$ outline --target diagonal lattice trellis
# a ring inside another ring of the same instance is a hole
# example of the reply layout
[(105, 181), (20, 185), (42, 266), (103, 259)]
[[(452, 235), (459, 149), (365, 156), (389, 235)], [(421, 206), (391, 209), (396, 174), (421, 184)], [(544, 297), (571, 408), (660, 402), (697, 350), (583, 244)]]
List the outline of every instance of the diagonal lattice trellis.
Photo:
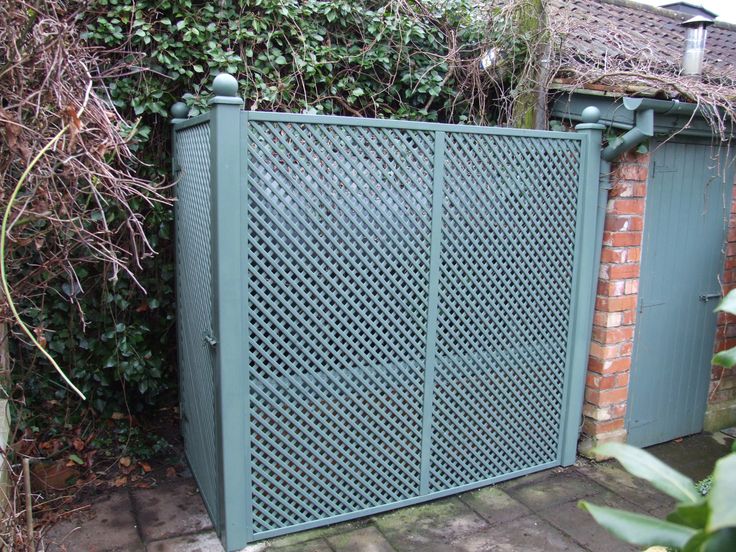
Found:
[(178, 325), (180, 396), (182, 412), (182, 430), (190, 466), (198, 482), (202, 496), (213, 518), (219, 520), (219, 482), (216, 439), (214, 354), (203, 338), (211, 332), (212, 306), (211, 228), (210, 219), (210, 128), (208, 122), (177, 131), (175, 155), (178, 167), (177, 177), (176, 232)]
[[(572, 439), (565, 438), (567, 389), (583, 337), (571, 311), (590, 290), (573, 286), (573, 274), (583, 278), (578, 249), (594, 220), (577, 212), (592, 196), (581, 188), (585, 141), (581, 135), (258, 113), (240, 113), (241, 139), (225, 118), (191, 120), (176, 128), (177, 194), (177, 272), (182, 413), (188, 459), (218, 531), (245, 517), (246, 539), (254, 540), (407, 504), (559, 464)], [(218, 388), (223, 373), (244, 380), (242, 404), (217, 404), (222, 397), (238, 397), (237, 389)], [(235, 318), (222, 316), (234, 281), (244, 286)], [(233, 160), (209, 144), (240, 144), (243, 159)], [(248, 231), (238, 240), (222, 241), (223, 233), (242, 224)], [(248, 427), (233, 423), (241, 408)], [(233, 365), (239, 346), (248, 357)], [(218, 316), (218, 336), (212, 336), (213, 314)], [(246, 338), (238, 343), (240, 321), (244, 322)], [(244, 257), (223, 259), (238, 248)], [(241, 210), (224, 208), (239, 198)], [(236, 456), (242, 445), (245, 463)]]
[[(254, 121), (248, 122), (248, 307), (252, 510), (255, 535), (411, 499), (422, 494), (422, 454), (428, 454), (428, 492), (442, 491), (553, 462), (557, 459), (570, 312), (581, 142), (487, 134), (447, 133), (445, 148), (436, 151), (433, 132), (337, 125)], [(424, 401), (430, 326), (435, 327), (437, 355), (430, 411)], [(438, 289), (430, 289), (431, 240), (440, 239)], [(439, 235), (432, 236), (433, 201), (441, 201)], [(431, 293), (437, 294), (438, 314), (429, 318)], [(443, 176), (437, 189), (438, 162)]]
[(447, 137), (443, 208), (437, 355), (431, 449), (430, 490), (440, 491), (555, 461), (557, 455), (570, 314), (577, 197), (577, 169), (580, 157), (580, 143), (504, 136), (452, 134)]
[(292, 125), (265, 122), (249, 124), (249, 230), (248, 235), (251, 459), (252, 463), (253, 522), (255, 533), (326, 518), (411, 498), (419, 492), (424, 355), (427, 308), (433, 138), (431, 133), (321, 125)]

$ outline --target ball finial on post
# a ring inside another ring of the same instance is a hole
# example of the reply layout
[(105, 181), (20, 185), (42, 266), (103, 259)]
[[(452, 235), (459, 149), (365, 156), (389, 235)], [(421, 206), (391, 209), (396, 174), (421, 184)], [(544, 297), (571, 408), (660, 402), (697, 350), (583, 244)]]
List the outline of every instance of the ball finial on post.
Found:
[(216, 96), (235, 97), (238, 95), (238, 81), (231, 75), (227, 73), (220, 73), (214, 78), (212, 90)]
[(189, 112), (189, 108), (186, 103), (179, 101), (171, 105), (170, 111), (171, 115), (176, 119), (187, 119)]
[(599, 108), (592, 106), (588, 106), (582, 111), (581, 116), (583, 123), (598, 123), (600, 119), (601, 115)]

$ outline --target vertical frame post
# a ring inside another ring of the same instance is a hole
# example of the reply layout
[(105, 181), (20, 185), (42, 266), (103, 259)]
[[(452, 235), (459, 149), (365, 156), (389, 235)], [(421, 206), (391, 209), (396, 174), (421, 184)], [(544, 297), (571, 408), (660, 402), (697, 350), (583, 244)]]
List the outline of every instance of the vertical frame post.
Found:
[(585, 136), (582, 146), (578, 206), (578, 220), (576, 230), (576, 249), (573, 286), (574, 293), (571, 308), (572, 325), (569, 331), (569, 342), (567, 363), (568, 369), (565, 386), (560, 442), (560, 462), (564, 467), (575, 463), (584, 395), (584, 390), (592, 327), (598, 267), (595, 262), (601, 243), (596, 231), (597, 225), (602, 133), (606, 126), (599, 124), (600, 112), (596, 107), (588, 107), (583, 112), (583, 123), (577, 125), (575, 130)]
[(247, 402), (246, 360), (242, 355), (244, 335), (242, 304), (245, 299), (242, 285), (241, 262), (242, 243), (245, 238), (245, 226), (241, 209), (242, 174), (241, 169), (241, 137), (242, 129), (240, 113), (244, 101), (238, 97), (238, 82), (229, 74), (219, 74), (213, 82), (214, 97), (210, 100), (211, 213), (213, 289), (213, 331), (216, 342), (216, 360), (215, 373), (217, 437), (219, 456), (220, 508), (219, 532), (226, 550), (235, 550), (244, 547), (250, 536), (246, 521), (246, 509), (248, 498), (246, 480), (248, 465), (246, 454), (246, 414), (244, 406)]
[[(177, 156), (177, 124), (186, 120), (189, 112), (189, 108), (184, 102), (178, 101), (171, 106), (170, 111), (172, 116), (171, 125), (171, 173), (174, 180), (175, 191), (174, 196), (178, 198), (178, 185), (177, 183), (180, 169)], [(177, 353), (177, 366), (183, 366), (182, 359), (182, 343), (181, 324), (178, 316), (176, 317)], [(183, 424), (185, 423), (184, 414), (187, 410), (183, 403), (183, 393), (179, 393), (179, 408), (180, 424), (182, 424), (182, 434), (184, 434)], [(174, 227), (176, 232), (179, 227), (179, 202), (174, 202)], [(176, 296), (178, 304), (181, 296), (180, 280), (178, 276), (176, 278)], [(179, 272), (179, 260), (177, 255), (176, 262), (176, 271)], [(181, 378), (181, 368), (179, 370), (179, 377)], [(179, 378), (179, 385), (181, 390), (181, 380)]]
[(241, 317), (244, 326), (241, 341), (242, 377), (244, 389), (242, 390), (243, 417), (245, 421), (245, 445), (242, 453), (246, 461), (245, 476), (245, 499), (246, 503), (245, 520), (246, 538), (249, 543), (253, 538), (252, 472), (250, 463), (251, 455), (251, 417), (250, 370), (249, 350), (250, 346), (249, 296), (250, 277), (249, 272), (249, 173), (250, 169), (249, 160), (250, 137), (249, 118), (247, 111), (241, 111), (240, 173), (241, 177), (240, 196), (241, 230), (242, 234), (240, 260), (241, 288)]
[(420, 495), (429, 494), (430, 462), (431, 451), (434, 383), (434, 374), (436, 366), (439, 301), (439, 285), (443, 204), (444, 194), (445, 132), (437, 130), (434, 134), (432, 212), (431, 213), (431, 227), (428, 305), (424, 379), (420, 479)]

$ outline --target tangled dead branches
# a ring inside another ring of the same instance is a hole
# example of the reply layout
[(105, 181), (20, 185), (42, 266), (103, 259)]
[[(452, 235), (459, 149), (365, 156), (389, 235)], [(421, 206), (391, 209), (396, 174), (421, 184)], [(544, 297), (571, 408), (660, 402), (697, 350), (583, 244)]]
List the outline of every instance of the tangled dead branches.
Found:
[[(42, 309), (46, 293), (58, 293), (76, 305), (75, 297), (83, 291), (79, 273), (87, 265), (96, 265), (109, 280), (116, 280), (121, 273), (134, 280), (142, 259), (155, 253), (144, 232), (145, 206), (158, 202), (168, 203), (162, 187), (135, 176), (139, 164), (130, 148), (137, 129), (118, 113), (107, 95), (106, 81), (129, 70), (121, 56), (88, 46), (80, 36), (84, 2), (41, 2), (10, 0), (0, 3), (0, 208), (9, 214), (5, 266), (13, 300), (25, 310)], [(0, 470), (10, 470), (0, 477), (0, 541), (7, 550), (35, 549), (21, 528), (23, 508), (16, 491), (18, 478), (7, 448), (0, 457)], [(4, 296), (0, 302), (0, 327), (13, 326), (9, 305)], [(34, 333), (43, 346), (45, 328), (36, 327)], [(0, 395), (0, 408), (5, 409), (7, 394)], [(7, 374), (1, 373), (0, 382), (5, 392)], [(8, 346), (4, 337), (0, 347)], [(98, 69), (106, 67), (104, 76)]]
[[(6, 207), (11, 192), (31, 160), (66, 125), (67, 130), (59, 141), (36, 164), (12, 208), (8, 235), (9, 247), (7, 270), (14, 299), (27, 305), (40, 304), (49, 282), (62, 275), (68, 284), (64, 288), (71, 301), (82, 289), (77, 270), (87, 263), (104, 263), (107, 277), (115, 280), (122, 271), (135, 280), (134, 269), (144, 257), (154, 253), (143, 230), (142, 204), (165, 201), (160, 188), (134, 175), (136, 162), (128, 144), (135, 133), (135, 126), (127, 124), (106, 96), (105, 82), (97, 69), (105, 61), (105, 53), (91, 48), (81, 40), (78, 22), (83, 3), (30, 2), (11, 0), (0, 5), (0, 157), (1, 203)], [(9, 312), (4, 307), (0, 312), (0, 320), (7, 320)], [(115, 78), (108, 70), (106, 78)]]
[[(597, 6), (590, 10), (576, 9), (575, 5), (561, 0), (548, 0), (548, 31), (557, 80), (568, 91), (590, 88), (626, 95), (641, 95), (666, 99), (677, 99), (698, 104), (717, 136), (724, 140), (730, 139), (736, 112), (736, 70), (729, 60), (706, 59), (703, 76), (693, 77), (681, 74), (680, 62), (684, 45), (684, 30), (676, 19), (660, 14), (653, 15), (653, 23), (645, 25), (640, 19), (647, 13), (630, 6), (612, 6), (602, 1), (591, 2)], [(608, 15), (597, 16), (607, 10), (615, 10), (619, 18)], [(713, 28), (711, 32), (734, 32)]]

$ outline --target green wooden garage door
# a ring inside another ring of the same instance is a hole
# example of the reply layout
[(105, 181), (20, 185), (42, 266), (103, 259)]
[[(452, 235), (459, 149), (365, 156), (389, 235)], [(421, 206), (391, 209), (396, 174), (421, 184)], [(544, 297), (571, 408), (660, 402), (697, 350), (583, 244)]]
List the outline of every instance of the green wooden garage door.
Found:
[(716, 324), (714, 309), (720, 296), (719, 280), (723, 264), (723, 249), (733, 178), (732, 168), (724, 169), (726, 151), (722, 150), (720, 164), (717, 158), (718, 150), (705, 143), (689, 142), (667, 142), (654, 150), (647, 195), (637, 327), (632, 372), (628, 421), (629, 443), (646, 446), (702, 431)]

